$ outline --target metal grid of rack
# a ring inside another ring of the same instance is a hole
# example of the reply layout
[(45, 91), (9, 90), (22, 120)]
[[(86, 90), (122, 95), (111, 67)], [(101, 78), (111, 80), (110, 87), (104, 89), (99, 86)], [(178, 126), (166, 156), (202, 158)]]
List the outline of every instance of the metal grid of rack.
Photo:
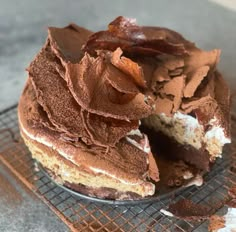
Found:
[[(109, 205), (91, 202), (77, 197), (59, 187), (54, 183), (39, 169), (35, 165), (27, 148), (20, 137), (19, 132), (17, 118), (17, 108), (14, 106), (0, 113), (0, 161), (14, 173), (21, 182), (22, 182), (47, 204), (68, 226), (72, 231), (125, 231), (123, 232), (133, 231), (207, 231), (207, 220), (197, 221), (192, 221), (182, 220), (172, 217), (167, 217), (160, 212), (161, 209), (166, 209), (169, 204), (184, 198), (189, 199), (196, 203), (208, 205), (211, 213), (213, 214), (219, 209), (224, 206), (227, 197), (228, 190), (232, 185), (236, 186), (236, 167), (234, 166), (236, 162), (236, 143), (232, 144), (225, 149), (222, 159), (218, 159), (210, 173), (205, 178), (204, 184), (200, 187), (192, 186), (167, 199), (161, 200), (151, 203), (136, 205)], [(232, 115), (232, 132), (236, 131), (236, 116)], [(231, 136), (236, 138), (236, 133)]]

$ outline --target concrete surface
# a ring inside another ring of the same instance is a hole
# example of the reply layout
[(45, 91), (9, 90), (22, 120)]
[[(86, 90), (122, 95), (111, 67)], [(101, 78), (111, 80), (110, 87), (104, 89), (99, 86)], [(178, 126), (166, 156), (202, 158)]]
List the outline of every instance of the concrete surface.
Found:
[(65, 232), (70, 231), (54, 214), (41, 200), (37, 198), (23, 186), (11, 176), (9, 172), (0, 164), (0, 231), (3, 232)]
[[(236, 12), (230, 9), (223, 7), (211, 2), (201, 0), (195, 1), (183, 0), (179, 1), (175, 0), (150, 0), (128, 1), (122, 0), (116, 1), (104, 0), (96, 1), (88, 0), (84, 1), (74, 0), (57, 0), (53, 1), (45, 0), (36, 1), (28, 0), (1, 0), (0, 16), (0, 110), (1, 110), (17, 102), (27, 76), (25, 69), (44, 43), (47, 31), (47, 26), (65, 26), (70, 22), (74, 22), (89, 29), (96, 30), (104, 29), (109, 22), (117, 16), (122, 15), (137, 18), (139, 24), (144, 25), (156, 25), (168, 27), (178, 31), (189, 39), (194, 41), (201, 47), (206, 49), (221, 48), (222, 52), (220, 68), (223, 73), (233, 87), (236, 83), (235, 79), (236, 67), (236, 53), (235, 49), (236, 37), (235, 27), (236, 23)], [(3, 196), (0, 196), (0, 231), (4, 231), (8, 232), (15, 231), (66, 231), (66, 227), (51, 213), (47, 207), (31, 197), (27, 192), (23, 199), (23, 203), (18, 209), (13, 210), (7, 205), (2, 202)], [(6, 176), (6, 172), (0, 167), (2, 173)], [(15, 181), (13, 186), (18, 186)], [(35, 218), (40, 218), (40, 220), (35, 220)]]

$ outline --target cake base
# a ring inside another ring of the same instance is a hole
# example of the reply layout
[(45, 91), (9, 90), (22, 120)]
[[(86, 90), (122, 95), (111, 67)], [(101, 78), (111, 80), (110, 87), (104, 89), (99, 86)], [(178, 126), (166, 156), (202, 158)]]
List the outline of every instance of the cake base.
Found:
[[(127, 191), (122, 191), (122, 186), (120, 186), (121, 191), (110, 187), (90, 187), (72, 180), (68, 182), (68, 176), (71, 174), (74, 178), (81, 176), (88, 174), (81, 170), (68, 160), (59, 155), (57, 152), (43, 145), (29, 139), (25, 134), (21, 132), (24, 139), (31, 152), (32, 156), (36, 161), (36, 164), (51, 180), (64, 189), (82, 198), (98, 202), (114, 204), (131, 204), (146, 203), (166, 198), (167, 197), (172, 197), (180, 191), (196, 182), (194, 181), (199, 174), (199, 170), (190, 165), (188, 165), (181, 161), (175, 161), (168, 159), (167, 160), (163, 154), (155, 157), (158, 163), (161, 176), (161, 180), (155, 184), (155, 193), (151, 196), (147, 196), (143, 197), (135, 192)], [(111, 184), (111, 180), (106, 180), (109, 184)]]
[[(200, 174), (197, 169), (194, 168), (181, 162), (174, 162), (164, 159), (161, 155), (158, 159), (162, 177), (160, 182), (156, 183), (156, 192), (151, 196), (142, 197), (134, 193), (130, 192), (119, 192), (113, 189), (109, 188), (93, 188), (80, 184), (76, 184), (65, 182), (61, 183), (59, 178), (50, 170), (44, 167), (36, 160), (35, 165), (41, 171), (56, 184), (67, 192), (71, 193), (75, 196), (83, 199), (101, 203), (109, 204), (126, 205), (133, 205), (143, 203), (148, 203), (161, 200), (168, 198), (173, 197), (181, 191), (186, 188), (196, 183), (196, 177)], [(187, 179), (183, 179), (184, 173), (192, 173), (191, 178)]]
[(68, 186), (71, 188), (81, 191), (85, 194), (96, 197), (101, 198), (105, 198), (121, 200), (126, 199), (134, 199), (141, 198), (145, 197), (145, 191), (142, 183), (135, 185), (126, 184), (118, 181), (103, 174), (96, 174), (88, 172), (88, 170), (84, 170), (76, 165), (72, 162), (62, 156), (55, 150), (31, 139), (21, 131), (21, 135), (25, 142), (31, 152), (33, 158), (39, 162), (42, 166), (50, 171), (50, 173), (53, 173), (54, 180), (59, 184)]

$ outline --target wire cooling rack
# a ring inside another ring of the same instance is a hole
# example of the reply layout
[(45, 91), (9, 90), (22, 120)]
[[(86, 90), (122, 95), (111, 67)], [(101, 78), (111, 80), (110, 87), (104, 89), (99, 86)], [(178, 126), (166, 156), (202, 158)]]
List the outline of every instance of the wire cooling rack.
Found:
[[(151, 203), (132, 206), (126, 205), (122, 206), (114, 205), (108, 205), (92, 202), (76, 197), (68, 192), (59, 187), (43, 174), (41, 170), (36, 168), (32, 159), (29, 151), (20, 138), (17, 119), (17, 105), (0, 112), (0, 162), (10, 169), (13, 174), (47, 204), (68, 226), (73, 231), (105, 231), (109, 232), (150, 231), (175, 231), (179, 232), (186, 231), (207, 231), (208, 224), (206, 220), (200, 221), (187, 221), (165, 216), (159, 210), (168, 208), (168, 205), (181, 199), (189, 199), (196, 203), (203, 204), (209, 207), (211, 215), (223, 207), (227, 198), (228, 189), (232, 186), (236, 186), (236, 144), (233, 143), (224, 150), (223, 158), (217, 160), (211, 171), (205, 178), (204, 184), (200, 187), (193, 186), (183, 190), (176, 195), (166, 199)], [(232, 137), (236, 138), (236, 116), (232, 114)]]

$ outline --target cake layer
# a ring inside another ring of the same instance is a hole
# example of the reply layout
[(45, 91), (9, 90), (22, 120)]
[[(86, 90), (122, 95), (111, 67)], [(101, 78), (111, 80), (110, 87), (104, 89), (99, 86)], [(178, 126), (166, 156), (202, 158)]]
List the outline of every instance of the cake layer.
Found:
[[(189, 115), (178, 112), (171, 117), (164, 114), (153, 115), (142, 121), (144, 125), (153, 129), (157, 132), (162, 132), (166, 136), (170, 137), (170, 139), (174, 140), (181, 145), (188, 147), (191, 147), (196, 150), (199, 150), (199, 152), (203, 152), (204, 150), (207, 155), (207, 159), (213, 160), (217, 157), (221, 157), (223, 145), (231, 142), (230, 138), (225, 136), (224, 128), (220, 124), (216, 118), (211, 119), (207, 125), (209, 125), (208, 130), (205, 130), (203, 125), (199, 123), (197, 119)], [(159, 141), (157, 138), (157, 142), (159, 145)]]
[[(40, 144), (44, 147), (45, 146), (59, 154), (64, 159), (69, 161), (81, 171), (85, 171), (90, 173), (92, 179), (92, 176), (103, 175), (125, 185), (130, 186), (143, 186), (143, 193), (139, 193), (139, 195), (153, 195), (156, 187), (146, 179), (151, 175), (152, 177), (153, 170), (149, 170), (149, 167), (153, 169), (153, 165), (149, 162), (156, 162), (152, 159), (149, 161), (149, 154), (141, 150), (142, 146), (136, 147), (125, 139), (120, 141), (115, 148), (109, 148), (108, 150), (104, 147), (92, 146), (88, 146), (80, 141), (75, 142), (71, 141), (66, 141), (60, 133), (51, 124), (41, 106), (35, 100), (36, 96), (29, 79), (19, 102), (18, 111), (19, 123), (23, 136), (28, 138), (28, 142)], [(154, 175), (158, 175), (157, 171)], [(157, 181), (158, 176), (155, 176)], [(80, 182), (76, 182), (78, 185)]]
[(109, 197), (115, 199), (132, 199), (140, 197), (143, 197), (154, 194), (155, 187), (151, 184), (143, 181), (139, 181), (138, 183), (131, 182), (116, 178), (116, 176), (108, 175), (104, 172), (94, 172), (94, 170), (84, 169), (79, 165), (74, 163), (67, 159), (55, 150), (52, 148), (41, 143), (36, 142), (29, 137), (21, 130), (21, 134), (26, 144), (31, 151), (32, 157), (42, 164), (42, 166), (49, 170), (54, 174), (56, 182), (70, 186), (82, 190), (82, 192), (91, 195), (89, 196), (102, 197), (100, 198)]

